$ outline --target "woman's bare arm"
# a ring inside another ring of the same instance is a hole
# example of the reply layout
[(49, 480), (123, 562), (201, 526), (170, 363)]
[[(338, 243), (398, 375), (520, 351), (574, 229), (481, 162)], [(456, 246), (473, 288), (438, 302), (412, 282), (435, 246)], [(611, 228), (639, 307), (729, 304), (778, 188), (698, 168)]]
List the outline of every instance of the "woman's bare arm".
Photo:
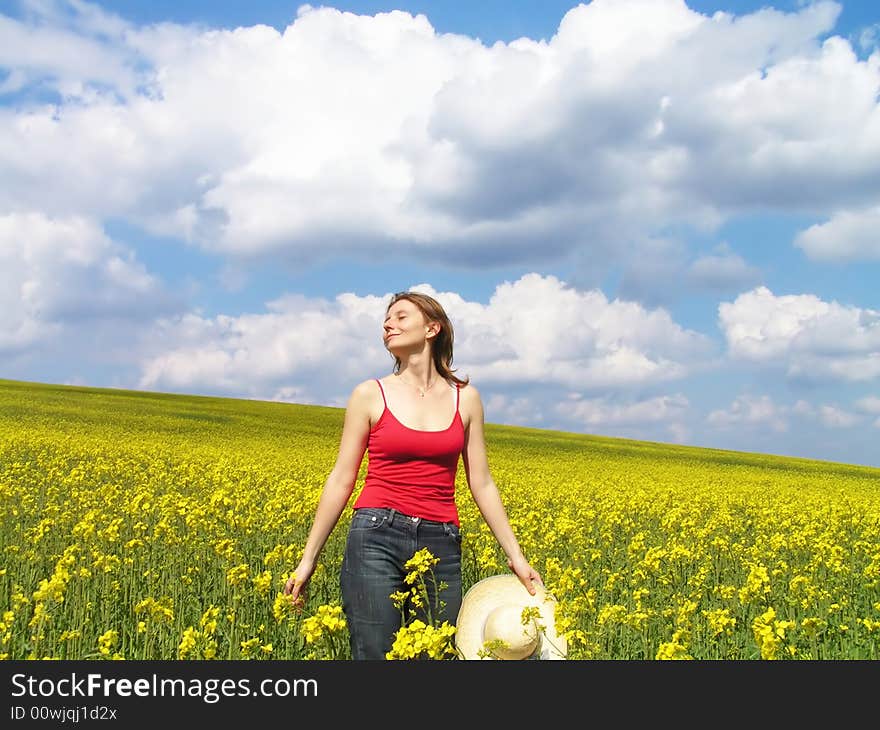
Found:
[(300, 563), (284, 589), (284, 593), (292, 596), (295, 603), (300, 598), (314, 570), (323, 547), (336, 525), (351, 496), (367, 445), (370, 427), (369, 409), (373, 392), (368, 380), (355, 387), (348, 401), (337, 460), (326, 481), (319, 499), (313, 523), (309, 533)]
[(507, 557), (509, 566), (532, 595), (536, 592), (531, 581), (542, 582), (539, 574), (529, 564), (524, 556), (512, 529), (497, 486), (492, 478), (489, 467), (484, 432), (484, 415), (482, 403), (479, 393), (474, 386), (469, 385), (461, 390), (463, 397), (467, 392), (467, 409), (469, 416), (469, 424), (465, 434), (465, 445), (462, 456), (469, 489), (480, 512)]

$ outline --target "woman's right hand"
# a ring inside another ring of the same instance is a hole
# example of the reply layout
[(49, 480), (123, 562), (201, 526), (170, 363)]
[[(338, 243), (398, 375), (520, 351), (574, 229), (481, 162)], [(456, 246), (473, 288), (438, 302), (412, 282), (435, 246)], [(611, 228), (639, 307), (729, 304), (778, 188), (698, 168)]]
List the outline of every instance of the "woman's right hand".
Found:
[(291, 603), (293, 607), (300, 610), (303, 608), (307, 594), (307, 586), (309, 581), (315, 570), (315, 562), (306, 560), (304, 557), (295, 570), (293, 575), (289, 578), (284, 588), (283, 593), (292, 597)]

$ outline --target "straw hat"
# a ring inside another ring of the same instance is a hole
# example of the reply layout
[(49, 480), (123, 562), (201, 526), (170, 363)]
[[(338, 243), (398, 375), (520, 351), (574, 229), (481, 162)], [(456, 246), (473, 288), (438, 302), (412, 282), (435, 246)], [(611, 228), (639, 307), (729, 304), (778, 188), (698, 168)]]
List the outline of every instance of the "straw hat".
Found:
[[(536, 594), (531, 596), (515, 574), (491, 576), (476, 583), (467, 592), (463, 598), (456, 625), (456, 644), (464, 659), (566, 659), (567, 643), (564, 637), (557, 634), (555, 624), (555, 600), (540, 584), (535, 584)], [(532, 607), (539, 609), (540, 618), (527, 619), (523, 624), (523, 610)], [(489, 652), (491, 656), (480, 656)]]

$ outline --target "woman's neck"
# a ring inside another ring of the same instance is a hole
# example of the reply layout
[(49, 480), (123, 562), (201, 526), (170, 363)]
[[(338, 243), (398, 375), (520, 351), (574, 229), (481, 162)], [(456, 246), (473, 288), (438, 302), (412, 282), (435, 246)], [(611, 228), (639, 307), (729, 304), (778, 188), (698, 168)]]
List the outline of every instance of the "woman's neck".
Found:
[(410, 357), (406, 362), (402, 361), (397, 374), (410, 384), (425, 387), (431, 386), (439, 376), (431, 360), (415, 357)]

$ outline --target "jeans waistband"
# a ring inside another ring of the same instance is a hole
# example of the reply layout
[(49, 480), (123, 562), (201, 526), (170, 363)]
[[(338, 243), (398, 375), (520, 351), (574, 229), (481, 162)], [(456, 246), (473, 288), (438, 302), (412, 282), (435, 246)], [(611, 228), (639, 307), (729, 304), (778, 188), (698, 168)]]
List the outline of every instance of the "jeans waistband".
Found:
[(389, 525), (393, 523), (395, 519), (403, 519), (415, 523), (419, 523), (435, 525), (442, 525), (449, 524), (448, 522), (436, 521), (416, 516), (406, 514), (393, 508), (363, 507), (356, 511), (364, 511), (368, 510), (380, 514), (386, 518)]

